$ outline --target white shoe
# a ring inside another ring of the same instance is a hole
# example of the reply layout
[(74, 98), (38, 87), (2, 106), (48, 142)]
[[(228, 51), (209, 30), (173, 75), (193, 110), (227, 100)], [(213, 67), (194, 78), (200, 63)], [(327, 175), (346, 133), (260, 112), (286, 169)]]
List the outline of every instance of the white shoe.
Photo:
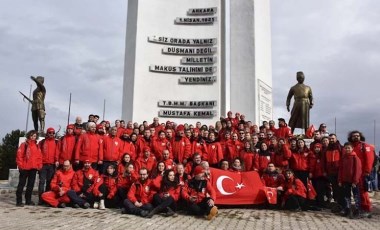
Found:
[(100, 208), (99, 207), (99, 202), (94, 202), (93, 208), (96, 209)]
[(99, 209), (101, 210), (105, 210), (106, 209), (105, 206), (103, 198), (101, 201), (100, 199)]

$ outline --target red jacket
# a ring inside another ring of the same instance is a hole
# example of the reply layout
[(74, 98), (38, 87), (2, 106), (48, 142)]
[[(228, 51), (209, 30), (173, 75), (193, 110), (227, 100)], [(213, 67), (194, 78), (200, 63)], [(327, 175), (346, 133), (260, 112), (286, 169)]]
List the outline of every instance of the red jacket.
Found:
[(136, 151), (134, 144), (129, 141), (123, 140), (121, 138), (121, 148), (120, 146), (121, 155), (125, 155), (123, 154), (128, 153), (131, 157), (132, 160), (136, 160), (137, 156)]
[(257, 159), (258, 155), (258, 154), (251, 151), (247, 151), (244, 149), (243, 149), (240, 154), (240, 160), (241, 158), (244, 164), (244, 171), (256, 171), (258, 170), (258, 166), (254, 164), (255, 162), (257, 163), (256, 157)]
[(71, 189), (71, 184), (75, 173), (71, 167), (68, 171), (64, 171), (63, 169), (57, 171), (54, 176), (50, 184), (51, 188), (51, 190), (57, 193), (62, 189), (64, 192), (65, 193), (69, 190)]
[(163, 197), (164, 193), (169, 193), (169, 195), (175, 200), (173, 201), (178, 201), (181, 193), (181, 186), (178, 186), (174, 187), (170, 187), (168, 190), (164, 191), (160, 191), (159, 195), (162, 197)]
[(207, 145), (205, 141), (203, 140), (201, 140), (197, 139), (199, 140), (194, 140), (191, 145), (191, 153), (189, 157), (190, 158), (192, 158), (194, 154), (195, 153), (199, 153), (202, 159), (205, 157), (203, 156), (207, 156)]
[(169, 154), (170, 158), (173, 158), (172, 149), (172, 147), (169, 140), (165, 139), (167, 138), (161, 139), (158, 138), (153, 141), (153, 153), (155, 156), (157, 160), (162, 160), (162, 154), (163, 150), (169, 150)]
[(291, 130), (286, 124), (285, 126), (279, 127), (276, 131), (275, 133), (276, 137), (281, 138), (285, 138), (286, 140), (291, 137), (293, 136), (291, 132)]
[(305, 198), (307, 197), (306, 188), (302, 182), (302, 181), (293, 177), (292, 179), (288, 180), (286, 180), (282, 186), (285, 192), (284, 199), (285, 202), (287, 198), (287, 197), (291, 195), (297, 195), (302, 197)]
[(350, 154), (346, 154), (348, 153), (343, 154), (342, 158), (340, 162), (340, 168), (344, 170), (339, 170), (338, 178), (338, 182), (343, 183), (348, 183), (357, 185), (359, 183), (362, 173), (361, 161), (354, 151)]
[(374, 161), (375, 160), (374, 155), (374, 148), (370, 145), (366, 143), (362, 142), (353, 142), (354, 152), (356, 152), (357, 155), (361, 161), (362, 171), (363, 174), (370, 174), (372, 170)]
[(127, 190), (128, 191), (133, 183), (137, 181), (138, 179), (138, 175), (136, 171), (131, 172), (133, 173), (127, 174), (125, 172), (121, 173), (118, 174), (118, 180), (117, 187), (119, 188), (123, 188)]
[(69, 160), (72, 164), (75, 159), (75, 157), (74, 153), (76, 141), (75, 136), (73, 135), (66, 134), (65, 136), (61, 138), (57, 145), (58, 159), (59, 163), (62, 164), (65, 160)]
[(113, 176), (107, 175), (101, 175), (100, 180), (96, 183), (94, 188), (93, 193), (95, 196), (99, 196), (101, 192), (99, 191), (99, 187), (103, 184), (105, 184), (108, 190), (108, 194), (107, 199), (113, 199), (117, 191), (117, 178)]
[(339, 170), (339, 163), (341, 158), (342, 152), (342, 148), (339, 142), (338, 142), (334, 144), (330, 144), (327, 148), (327, 149), (323, 155), (322, 164), (324, 171), (329, 175), (337, 175)]
[(167, 170), (168, 169), (175, 169), (176, 164), (175, 164), (174, 160), (169, 158), (170, 159), (164, 160), (163, 161), (165, 165), (165, 169)]
[(264, 155), (265, 154), (257, 154), (257, 158), (256, 156), (254, 160), (254, 165), (258, 170), (261, 173), (266, 169), (268, 165), (271, 161), (272, 157), (272, 153), (271, 155), (269, 151)]
[(80, 136), (77, 143), (75, 153), (75, 160), (83, 161), (88, 160), (92, 163), (96, 163), (100, 160), (100, 156), (104, 154), (102, 153), (103, 149), (103, 141), (97, 134), (89, 132), (81, 135)]
[(150, 188), (151, 184), (151, 180), (148, 179), (144, 184), (140, 184), (142, 183), (139, 181), (135, 181), (137, 182), (133, 183), (127, 195), (128, 200), (134, 203), (137, 201), (141, 202), (143, 205), (152, 202), (153, 196), (156, 193)]
[(311, 158), (312, 154), (310, 154), (309, 150), (304, 151), (297, 153), (292, 153), (292, 155), (290, 159), (290, 168), (295, 171), (309, 171), (310, 169), (310, 156)]
[[(76, 171), (71, 183), (71, 188), (76, 192), (83, 192), (92, 193), (93, 189), (95, 185), (98, 181), (99, 177), (99, 175), (98, 171), (97, 171), (92, 168), (88, 168), (90, 169), (86, 171), (82, 170), (84, 169)], [(91, 181), (91, 184), (87, 191), (82, 191), (83, 186), (84, 186), (84, 178)]]
[(103, 138), (103, 151), (103, 155), (100, 156), (100, 160), (109, 161), (118, 161), (120, 160), (122, 156), (121, 151), (121, 142), (120, 138), (116, 137), (107, 136)]
[(312, 153), (310, 157), (310, 173), (312, 173), (312, 177), (314, 178), (323, 177), (324, 175), (324, 171), (322, 163), (323, 159), (323, 153), (321, 152), (319, 153)]
[(183, 137), (178, 140), (175, 139), (173, 142), (172, 146), (173, 154), (174, 159), (181, 163), (186, 159), (188, 159), (191, 155), (191, 146), (190, 142), (187, 137)]
[(45, 164), (54, 164), (58, 161), (57, 142), (54, 138), (46, 138), (39, 142), (39, 146), (41, 150), (42, 156), (42, 163)]
[(143, 137), (139, 137), (136, 142), (136, 150), (137, 158), (143, 155), (143, 151), (145, 147), (147, 147), (152, 148), (153, 146), (153, 139), (151, 136), (150, 139), (146, 139), (142, 136)]
[(203, 156), (205, 157), (203, 158), (209, 162), (209, 164), (214, 165), (219, 163), (219, 161), (223, 159), (223, 155), (222, 148), (219, 142), (213, 141), (215, 142), (207, 143), (207, 157)]
[(230, 140), (226, 142), (225, 143), (225, 151), (224, 155), (225, 159), (226, 159), (230, 162), (232, 162), (235, 158), (239, 157), (239, 154), (242, 149), (244, 149), (244, 144), (238, 140), (236, 141)]
[(196, 197), (196, 201), (193, 203), (200, 203), (204, 198), (209, 197), (215, 201), (216, 199), (216, 193), (210, 182), (206, 180), (204, 180), (205, 186), (201, 187), (200, 190), (196, 188), (196, 186), (191, 185), (194, 183), (195, 179), (193, 179), (189, 181), (188, 182), (183, 188), (181, 194), (184, 199), (188, 201), (190, 201), (190, 197)]
[(272, 161), (275, 165), (276, 167), (283, 168), (287, 168), (289, 164), (289, 160), (292, 154), (289, 148), (286, 144), (283, 144), (281, 148), (279, 147), (278, 147), (274, 150), (274, 154), (272, 156)]
[(277, 171), (271, 172), (265, 171), (262, 176), (262, 181), (266, 187), (276, 188), (283, 185), (285, 181), (285, 178), (283, 174), (282, 174)]
[(21, 144), (17, 151), (16, 155), (16, 159), (17, 167), (22, 170), (27, 170), (36, 169), (38, 170), (42, 168), (42, 154), (40, 150), (38, 144), (37, 146), (36, 141), (27, 140), (27, 141)]
[(138, 171), (142, 168), (145, 168), (149, 171), (147, 172), (151, 172), (156, 166), (157, 161), (156, 160), (154, 157), (151, 156), (147, 158), (140, 157), (136, 160), (135, 164), (136, 168), (136, 171)]

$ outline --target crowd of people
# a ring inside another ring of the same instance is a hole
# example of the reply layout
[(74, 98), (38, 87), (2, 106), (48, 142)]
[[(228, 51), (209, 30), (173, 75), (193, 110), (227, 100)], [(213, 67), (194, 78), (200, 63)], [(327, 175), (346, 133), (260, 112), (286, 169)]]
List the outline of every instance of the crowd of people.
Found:
[[(367, 192), (375, 187), (369, 186), (372, 176), (378, 173), (374, 167), (377, 160), (374, 147), (366, 143), (363, 134), (359, 131), (349, 131), (347, 142), (342, 146), (336, 135), (328, 132), (325, 124), (321, 124), (318, 130), (313, 133), (313, 141), (308, 148), (305, 140), (292, 134), (284, 119), (278, 119), (278, 128), (273, 120), (265, 122), (260, 127), (245, 119), (243, 114), (228, 112), (227, 117), (221, 119), (214, 125), (194, 124), (177, 124), (173, 122), (160, 123), (156, 116), (150, 125), (146, 120), (141, 124), (116, 120), (113, 126), (109, 121), (99, 121), (99, 116), (90, 115), (88, 121), (83, 123), (81, 118), (77, 116), (75, 124), (67, 125), (65, 135), (57, 139), (54, 128), (47, 128), (45, 139), (37, 143), (38, 131), (32, 130), (27, 133), (25, 142), (20, 145), (16, 157), (17, 165), (20, 173), (16, 196), (16, 206), (35, 205), (31, 198), (37, 171), (39, 175), (38, 198), (38, 205), (46, 205), (63, 208), (69, 205), (75, 208), (120, 208), (122, 213), (137, 215), (148, 218), (160, 213), (166, 216), (175, 216), (177, 210), (182, 209), (193, 215), (205, 216), (209, 220), (217, 215), (218, 210), (215, 204), (216, 192), (210, 181), (210, 167), (240, 173), (246, 171), (255, 171), (261, 176), (264, 186), (277, 189), (277, 204), (267, 204), (268, 208), (299, 210), (330, 208), (335, 204), (336, 209), (332, 210), (350, 218), (371, 216), (371, 203)], [(25, 203), (22, 202), (22, 193), (26, 184)], [(352, 193), (356, 205), (351, 207)]]

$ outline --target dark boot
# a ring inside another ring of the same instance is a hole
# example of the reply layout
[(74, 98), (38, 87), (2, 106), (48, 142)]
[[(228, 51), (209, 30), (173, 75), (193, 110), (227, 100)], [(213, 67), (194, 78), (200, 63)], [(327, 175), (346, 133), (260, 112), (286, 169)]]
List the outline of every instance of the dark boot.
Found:
[(158, 214), (161, 210), (162, 209), (158, 206), (156, 207), (152, 210), (151, 210), (147, 216), (145, 217), (149, 218), (152, 218), (154, 216), (152, 215)]

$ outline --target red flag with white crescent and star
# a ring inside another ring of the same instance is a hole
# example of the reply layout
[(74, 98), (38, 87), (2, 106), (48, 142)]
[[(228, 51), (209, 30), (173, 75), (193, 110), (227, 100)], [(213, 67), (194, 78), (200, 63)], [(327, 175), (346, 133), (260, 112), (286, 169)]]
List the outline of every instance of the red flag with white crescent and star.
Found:
[(211, 183), (214, 188), (216, 192), (216, 204), (231, 205), (254, 204), (262, 204), (266, 202), (267, 198), (264, 186), (260, 178), (258, 173), (254, 171), (246, 172), (240, 172), (240, 173), (211, 168)]
[(276, 188), (266, 187), (265, 186), (266, 197), (269, 204), (277, 204), (277, 190)]

